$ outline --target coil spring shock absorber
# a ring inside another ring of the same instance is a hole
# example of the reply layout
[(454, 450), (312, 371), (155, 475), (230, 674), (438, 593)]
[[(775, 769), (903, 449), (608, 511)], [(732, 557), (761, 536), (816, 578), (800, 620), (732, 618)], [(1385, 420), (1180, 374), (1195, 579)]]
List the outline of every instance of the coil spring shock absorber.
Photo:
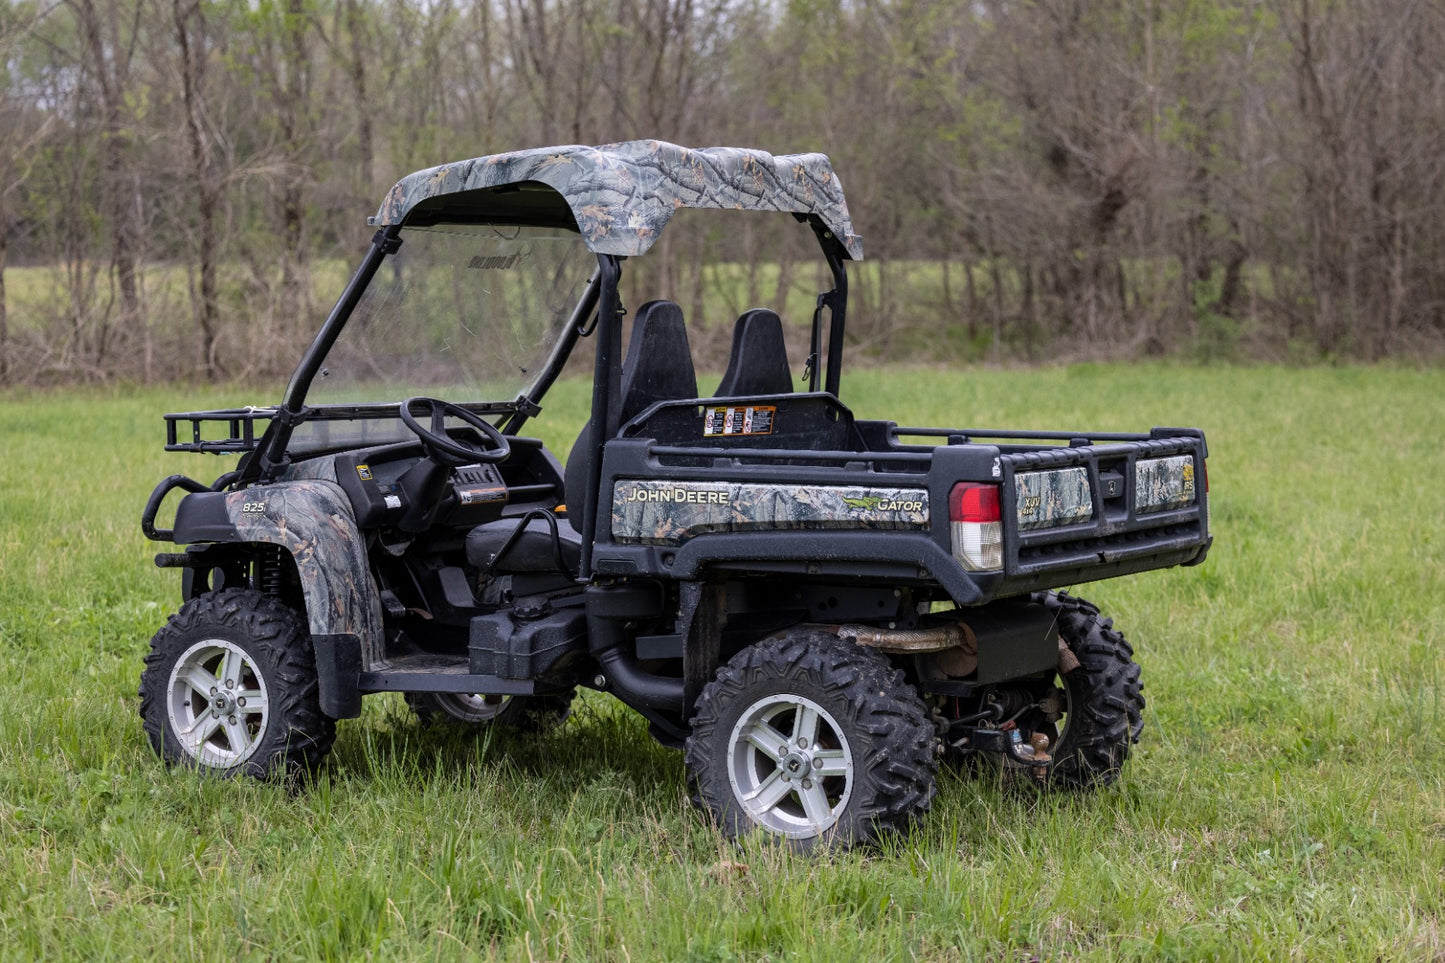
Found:
[(280, 546), (268, 546), (259, 553), (257, 560), (257, 585), (266, 596), (280, 597), (283, 584), (283, 556), (284, 549)]

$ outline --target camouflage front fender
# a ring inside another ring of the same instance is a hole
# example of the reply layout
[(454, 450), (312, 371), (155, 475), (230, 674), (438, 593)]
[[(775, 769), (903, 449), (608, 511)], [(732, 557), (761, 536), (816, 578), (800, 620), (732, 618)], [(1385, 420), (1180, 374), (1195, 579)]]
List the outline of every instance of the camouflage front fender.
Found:
[(353, 510), (342, 489), (334, 482), (306, 479), (227, 492), (205, 492), (186, 496), (177, 507), (174, 538), (177, 543), (226, 542), (275, 544), (284, 547), (294, 559), (303, 591), (310, 632), (315, 637), (351, 635), (359, 640), (364, 669), (380, 661), (382, 649), (382, 618), (378, 594), (372, 582), (364, 540), (356, 525)]

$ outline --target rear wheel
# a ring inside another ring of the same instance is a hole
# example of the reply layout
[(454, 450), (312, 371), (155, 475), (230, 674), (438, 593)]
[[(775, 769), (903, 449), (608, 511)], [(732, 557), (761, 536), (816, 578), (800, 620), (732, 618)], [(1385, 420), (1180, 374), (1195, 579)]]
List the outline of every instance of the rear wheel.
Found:
[(1047, 783), (1068, 788), (1095, 788), (1116, 782), (1133, 744), (1137, 743), (1142, 732), (1144, 704), (1139, 666), (1134, 662), (1132, 647), (1092, 603), (1065, 593), (1039, 593), (1034, 598), (1055, 614), (1059, 634), (1079, 664), (1059, 676), (1064, 714), (1051, 752), (1054, 758)]
[(224, 775), (287, 776), (319, 766), (333, 745), (336, 723), (320, 711), (317, 675), (308, 630), (300, 615), (275, 599), (250, 590), (228, 589), (190, 599), (153, 638), (141, 680), (140, 711), (148, 740), (166, 762)]
[(928, 808), (935, 789), (938, 741), (921, 699), (881, 654), (823, 632), (794, 632), (756, 644), (736, 655), (701, 693), (686, 746), (686, 764), (694, 802), (711, 813), (725, 834), (736, 837), (758, 830), (780, 837), (805, 850), (821, 845), (867, 843), (904, 826)]

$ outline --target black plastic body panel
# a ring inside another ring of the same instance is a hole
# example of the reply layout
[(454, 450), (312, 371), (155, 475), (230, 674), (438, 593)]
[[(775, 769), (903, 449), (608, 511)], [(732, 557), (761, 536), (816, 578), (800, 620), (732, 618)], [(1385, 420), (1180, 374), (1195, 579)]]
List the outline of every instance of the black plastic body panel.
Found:
[(470, 667), (473, 674), (493, 675), (503, 679), (528, 680), (544, 675), (564, 657), (585, 647), (587, 634), (586, 611), (580, 605), (559, 610), (535, 620), (522, 620), (507, 610), (475, 617), (470, 622)]
[(707, 436), (708, 444), (718, 447), (759, 448), (797, 453), (818, 450), (862, 450), (862, 438), (855, 429), (851, 412), (834, 397), (822, 392), (727, 398), (714, 398), (661, 403), (650, 408), (622, 428), (621, 436), (653, 438), (661, 444), (688, 444), (698, 439), (699, 409), (738, 408), (752, 407), (768, 409), (775, 413), (767, 432), (746, 434), (715, 434)]
[(1056, 669), (1058, 662), (1058, 635), (1053, 614), (1042, 605), (1020, 600), (1007, 600), (990, 605), (969, 613), (965, 620), (977, 639), (978, 670), (974, 681), (980, 684), (1003, 682)]
[(226, 504), (226, 492), (209, 492), (189, 493), (178, 503), (173, 530), (173, 539), (178, 544), (209, 542), (230, 542), (239, 541), (240, 537)]

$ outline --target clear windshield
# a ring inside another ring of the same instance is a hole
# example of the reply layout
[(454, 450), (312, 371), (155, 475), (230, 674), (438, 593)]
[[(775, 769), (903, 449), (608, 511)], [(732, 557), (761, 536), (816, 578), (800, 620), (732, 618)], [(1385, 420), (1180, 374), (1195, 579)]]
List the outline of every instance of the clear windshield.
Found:
[(403, 230), (401, 248), (388, 258), (373, 278), (315, 378), (304, 401), (316, 414), (293, 431), (287, 450), (293, 455), (410, 440), (412, 435), (395, 417), (325, 417), (325, 405), (393, 404), (410, 396), (428, 396), (458, 403), (511, 403), (534, 382), (583, 293), (597, 261), (575, 232), (551, 228), (448, 224)]
[(308, 393), (307, 405), (394, 402), (411, 395), (425, 395), (457, 402), (514, 401), (539, 371), (581, 295), (596, 261), (575, 232), (546, 228), (485, 225), (441, 225), (402, 231), (403, 244), (374, 277)]

